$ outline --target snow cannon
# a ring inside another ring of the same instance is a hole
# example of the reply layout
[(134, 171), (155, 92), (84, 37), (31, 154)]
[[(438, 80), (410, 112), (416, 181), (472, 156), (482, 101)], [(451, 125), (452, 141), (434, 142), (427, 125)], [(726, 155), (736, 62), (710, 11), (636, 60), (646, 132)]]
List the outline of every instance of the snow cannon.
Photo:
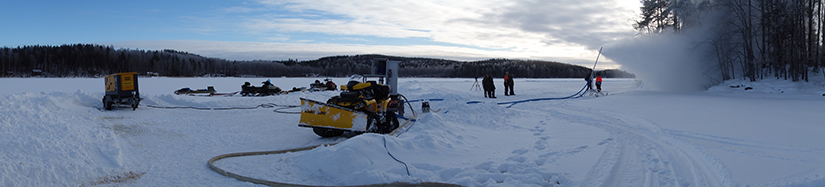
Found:
[(127, 105), (131, 106), (134, 111), (137, 108), (141, 99), (139, 96), (138, 78), (136, 72), (129, 72), (125, 73), (118, 73), (105, 76), (104, 83), (105, 81), (105, 90), (106, 90), (104, 98), (102, 100), (105, 110), (112, 110), (113, 105), (117, 104), (122, 105)]
[[(394, 84), (397, 84), (397, 75), (393, 75), (392, 71), (397, 69), (399, 61), (389, 61), (383, 58), (373, 61), (373, 73), (365, 76), (355, 74), (346, 85), (342, 85), (340, 94), (332, 97), (325, 102), (316, 101), (300, 97), (302, 110), (299, 122), (300, 127), (312, 128), (315, 133), (322, 137), (331, 137), (340, 136), (347, 132), (362, 133), (376, 133), (385, 134), (390, 133), (399, 127), (399, 122), (395, 113), (403, 113), (403, 102), (398, 98), (398, 94), (393, 90)], [(378, 81), (368, 80), (369, 76), (382, 78)], [(387, 79), (388, 85), (383, 84), (383, 79)]]

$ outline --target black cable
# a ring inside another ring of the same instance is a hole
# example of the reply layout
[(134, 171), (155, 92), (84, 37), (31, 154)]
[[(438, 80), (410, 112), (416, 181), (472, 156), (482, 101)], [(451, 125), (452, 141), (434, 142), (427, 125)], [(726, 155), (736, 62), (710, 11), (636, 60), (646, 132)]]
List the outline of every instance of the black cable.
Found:
[(170, 109), (185, 109), (208, 110), (230, 110), (249, 109), (266, 108), (270, 108), (281, 107), (274, 110), (274, 112), (290, 114), (300, 114), (300, 112), (289, 112), (279, 111), (284, 109), (300, 107), (300, 105), (283, 105), (272, 103), (266, 103), (253, 107), (234, 107), (212, 108), (202, 107), (180, 106), (165, 106), (151, 105), (147, 105), (145, 106), (153, 108)]
[(279, 108), (273, 110), (274, 112), (288, 114), (301, 114), (302, 112), (300, 111), (296, 112), (292, 112), (282, 111), (280, 110), (287, 109), (288, 109), (300, 107), (301, 106), (294, 105), (296, 106), (286, 106)]

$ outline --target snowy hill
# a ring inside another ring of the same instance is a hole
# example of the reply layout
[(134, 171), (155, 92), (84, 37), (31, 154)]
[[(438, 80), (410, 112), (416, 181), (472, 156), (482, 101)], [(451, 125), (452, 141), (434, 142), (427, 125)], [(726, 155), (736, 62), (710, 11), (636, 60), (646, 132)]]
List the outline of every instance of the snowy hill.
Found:
[[(409, 130), (396, 136), (366, 134), (348, 138), (320, 138), (309, 129), (297, 126), (298, 115), (273, 112), (273, 108), (230, 110), (166, 109), (148, 106), (184, 106), (205, 108), (254, 107), (265, 103), (296, 105), (301, 97), (324, 101), (337, 92), (301, 92), (269, 97), (203, 97), (172, 95), (173, 91), (182, 87), (201, 88), (211, 85), (220, 92), (236, 92), (243, 82), (261, 82), (267, 78), (140, 78), (140, 89), (143, 100), (137, 111), (125, 107), (110, 111), (102, 110), (103, 80), (88, 78), (62, 79), (37, 78), (27, 79), (0, 79), (0, 124), (0, 186), (261, 186), (226, 177), (209, 169), (205, 163), (214, 156), (236, 152), (279, 150), (330, 143), (339, 144), (296, 153), (235, 158), (218, 161), (215, 165), (235, 173), (267, 180), (306, 185), (355, 185), (400, 182), (438, 182), (472, 186), (825, 186), (825, 126), (821, 109), (825, 102), (823, 82), (799, 83), (771, 80), (758, 82), (730, 81), (704, 92), (674, 93), (645, 90), (641, 83), (631, 79), (605, 79), (604, 88), (610, 96), (520, 103), (508, 108), (497, 103), (529, 99), (567, 96), (582, 88), (584, 81), (579, 79), (515, 79), (516, 96), (485, 99), (480, 91), (469, 91), (474, 79), (401, 78), (399, 92), (410, 99), (445, 99), (430, 102), (435, 113), (421, 114)], [(315, 78), (270, 78), (274, 84), (283, 88), (306, 87)], [(403, 165), (389, 156), (388, 152), (408, 165)], [(344, 83), (346, 78), (333, 78), (336, 83)], [(420, 103), (413, 103), (413, 109), (420, 110)], [(496, 80), (499, 95), (502, 81)]]

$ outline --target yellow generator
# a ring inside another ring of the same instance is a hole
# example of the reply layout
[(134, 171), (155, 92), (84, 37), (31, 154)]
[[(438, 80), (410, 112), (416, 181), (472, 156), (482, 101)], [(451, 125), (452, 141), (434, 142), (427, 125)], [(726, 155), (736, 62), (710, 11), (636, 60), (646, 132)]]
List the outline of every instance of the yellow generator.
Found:
[(122, 105), (127, 105), (131, 106), (134, 111), (137, 108), (141, 99), (139, 96), (138, 81), (137, 72), (128, 72), (126, 73), (121, 73), (113, 74), (105, 76), (105, 88), (106, 90), (104, 98), (102, 100), (105, 110), (112, 110), (113, 105), (117, 104)]
[[(387, 134), (398, 128), (399, 124), (396, 113), (403, 113), (403, 105), (394, 88), (397, 83), (397, 73), (393, 74), (393, 70), (397, 71), (398, 61), (389, 61), (385, 59), (379, 59), (373, 63), (373, 72), (365, 77), (359, 75), (353, 76), (347, 84), (340, 87), (342, 91), (338, 96), (334, 96), (326, 101), (322, 102), (301, 98), (302, 113), (298, 126), (312, 128), (317, 135), (324, 137), (342, 136), (345, 132), (364, 133), (365, 132)], [(374, 81), (366, 81), (366, 77), (379, 77), (381, 83)], [(388, 85), (381, 84), (386, 77)]]

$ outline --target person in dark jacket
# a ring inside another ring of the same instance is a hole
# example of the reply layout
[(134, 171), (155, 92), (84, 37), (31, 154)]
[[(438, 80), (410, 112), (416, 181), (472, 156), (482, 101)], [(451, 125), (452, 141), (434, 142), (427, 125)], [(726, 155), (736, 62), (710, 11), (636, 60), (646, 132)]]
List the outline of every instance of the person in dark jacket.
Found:
[[(506, 73), (504, 77), (504, 90), (505, 96), (514, 95), (513, 85), (514, 86), (513, 76), (507, 72)], [(509, 94), (508, 92), (509, 89)]]
[(496, 98), (494, 92), (495, 94), (495, 87), (493, 81), (492, 75), (488, 74), (489, 75), (485, 75), (482, 81), (482, 85), (485, 93), (485, 97), (492, 98)]
[(273, 95), (280, 94), (280, 93), (282, 90), (278, 87), (272, 84), (269, 79), (266, 81), (261, 83), (263, 84), (261, 88), (259, 88), (264, 95)]
[(326, 80), (325, 78), (325, 84), (327, 88), (325, 89), (333, 91), (337, 90), (337, 86), (331, 79), (327, 78)]
[(258, 88), (253, 86), (252, 86), (250, 82), (246, 82), (240, 87), (242, 88), (241, 95), (244, 96), (253, 95), (258, 92)]

